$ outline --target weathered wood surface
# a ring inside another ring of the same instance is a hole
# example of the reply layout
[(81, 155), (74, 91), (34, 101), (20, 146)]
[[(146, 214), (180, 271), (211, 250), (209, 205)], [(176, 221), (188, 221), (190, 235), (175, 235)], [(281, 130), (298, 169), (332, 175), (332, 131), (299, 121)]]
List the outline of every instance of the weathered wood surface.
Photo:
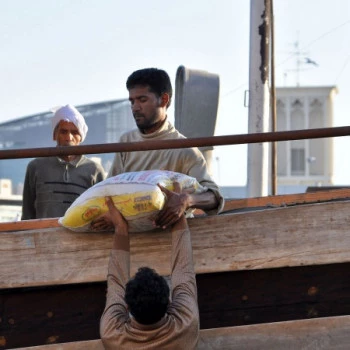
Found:
[(45, 345), (21, 348), (15, 348), (13, 349), (20, 350), (53, 350), (104, 350), (101, 340), (97, 339), (99, 340), (81, 341), (73, 342), (57, 344)]
[(0, 223), (0, 232), (6, 232), (17, 231), (30, 230), (34, 229), (34, 230), (47, 228), (60, 227), (60, 225), (58, 222), (58, 218), (50, 218), (48, 219), (42, 219), (26, 220), (22, 221), (8, 222)]
[[(350, 188), (343, 188), (331, 190), (323, 190), (320, 188), (319, 192), (311, 193), (304, 193), (270, 196), (249, 198), (237, 199), (226, 199), (223, 211), (227, 212), (239, 209), (246, 209), (254, 207), (267, 208), (285, 207), (300, 204), (307, 204), (325, 202), (335, 200), (343, 200), (350, 199)], [(21, 221), (0, 223), (0, 232), (5, 231), (17, 231), (35, 229), (53, 227), (60, 227), (57, 217), (50, 219), (41, 219)]]
[[(340, 316), (338, 317), (321, 318), (315, 319), (270, 323), (266, 324), (232, 327), (201, 330), (198, 350), (273, 350), (289, 349), (302, 350), (306, 349), (333, 350), (348, 350), (350, 342), (350, 316)], [(103, 350), (103, 346), (101, 340), (92, 340), (90, 341), (74, 342), (22, 348), (16, 349), (39, 350), (76, 350), (80, 349), (89, 350)]]
[(295, 205), (302, 204), (307, 204), (323, 202), (335, 200), (344, 200), (350, 198), (350, 188), (344, 188), (324, 191), (321, 186), (319, 192), (303, 193), (284, 195), (280, 195), (260, 197), (249, 198), (239, 199), (233, 199), (227, 200), (225, 204), (224, 211), (230, 211), (240, 209), (255, 207), (266, 207), (264, 208), (272, 207), (270, 208)]
[[(196, 218), (189, 221), (192, 237), (196, 273), (203, 273), (321, 264), (326, 264), (350, 261), (350, 237), (348, 233), (350, 221), (350, 200), (271, 209)], [(0, 232), (0, 288), (6, 288), (101, 281), (105, 280), (108, 260), (112, 239), (112, 233), (76, 233), (60, 227), (12, 232)], [(170, 272), (170, 231), (158, 231), (131, 234), (132, 268), (133, 272), (140, 266), (146, 265), (154, 267), (160, 273), (167, 276)]]
[(210, 329), (202, 331), (198, 349), (223, 350), (275, 350), (288, 349), (303, 350), (310, 349), (325, 350), (329, 349), (346, 350), (350, 348), (350, 334), (349, 330), (350, 324), (350, 316), (341, 316), (337, 317), (321, 318), (315, 319), (291, 321), (275, 323), (224, 328)]
[[(237, 326), (323, 317), (350, 315), (350, 263), (345, 263), (237, 271), (196, 275), (201, 329)], [(91, 340), (99, 338), (99, 322), (105, 305), (106, 291), (106, 281), (93, 283), (85, 283), (27, 288), (4, 289), (0, 290), (0, 333), (8, 348), (12, 348), (45, 344)]]

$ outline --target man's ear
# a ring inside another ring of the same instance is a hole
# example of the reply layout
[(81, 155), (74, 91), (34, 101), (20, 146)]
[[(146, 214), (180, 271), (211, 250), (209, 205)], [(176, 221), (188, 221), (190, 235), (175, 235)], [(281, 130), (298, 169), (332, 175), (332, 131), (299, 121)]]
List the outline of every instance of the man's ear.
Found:
[(169, 105), (170, 97), (168, 93), (163, 93), (160, 98), (161, 100), (160, 107), (167, 107)]

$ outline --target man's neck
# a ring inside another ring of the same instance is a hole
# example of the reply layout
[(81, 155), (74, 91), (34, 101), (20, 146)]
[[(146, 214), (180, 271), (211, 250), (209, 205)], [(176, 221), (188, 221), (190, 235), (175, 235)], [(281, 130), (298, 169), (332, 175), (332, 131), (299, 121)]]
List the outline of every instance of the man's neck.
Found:
[(58, 157), (66, 162), (71, 162), (77, 159), (78, 156), (76, 155), (70, 155), (66, 156), (60, 156)]
[(143, 129), (139, 128), (140, 132), (144, 134), (149, 134), (153, 133), (157, 131), (163, 126), (167, 119), (166, 117), (165, 119), (154, 124), (150, 127), (146, 129)]

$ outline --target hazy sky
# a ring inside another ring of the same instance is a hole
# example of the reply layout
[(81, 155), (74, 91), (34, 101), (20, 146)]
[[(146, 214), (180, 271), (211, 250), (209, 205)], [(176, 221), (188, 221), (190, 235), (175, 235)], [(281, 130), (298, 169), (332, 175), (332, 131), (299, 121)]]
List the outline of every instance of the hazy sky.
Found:
[[(55, 106), (70, 103), (77, 105), (127, 97), (125, 82), (128, 75), (136, 69), (153, 66), (167, 70), (175, 86), (176, 69), (181, 65), (190, 68), (204, 70), (220, 75), (220, 97), (216, 136), (247, 133), (248, 110), (243, 106), (244, 92), (248, 87), (250, 0), (179, 0), (166, 2), (158, 0), (141, 1), (97, 0), (0, 0), (0, 122), (46, 111)], [(339, 92), (335, 99), (334, 122), (336, 127), (349, 125), (350, 94), (350, 0), (274, 0), (275, 22), (276, 86), (295, 86), (297, 80), (295, 46), (298, 41), (301, 57), (309, 57), (318, 63), (318, 67), (302, 64), (299, 79), (300, 86), (337, 86)], [(238, 146), (220, 146), (215, 148), (213, 165), (216, 179), (220, 185), (246, 185), (246, 145)], [(350, 172), (350, 163), (345, 155), (350, 148), (349, 137), (335, 138), (335, 184), (349, 184)]]

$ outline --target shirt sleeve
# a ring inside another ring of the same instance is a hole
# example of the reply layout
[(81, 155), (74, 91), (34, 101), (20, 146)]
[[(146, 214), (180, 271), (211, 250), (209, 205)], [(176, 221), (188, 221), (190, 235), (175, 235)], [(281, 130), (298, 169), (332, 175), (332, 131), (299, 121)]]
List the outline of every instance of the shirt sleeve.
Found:
[[(218, 186), (214, 181), (208, 171), (207, 164), (204, 157), (198, 149), (194, 148), (192, 150), (188, 150), (188, 152), (193, 151), (195, 156), (191, 155), (188, 159), (189, 165), (188, 175), (197, 179), (198, 182), (204, 187), (213, 192), (219, 204), (217, 209), (208, 211), (207, 214), (212, 215), (219, 214), (223, 210), (225, 202), (223, 197)], [(192, 160), (195, 159), (195, 161)]]
[(198, 319), (197, 290), (195, 274), (192, 253), (192, 247), (190, 233), (186, 220), (182, 228), (174, 226), (172, 233), (172, 271), (171, 275), (172, 295), (172, 300), (170, 310), (172, 309), (181, 314), (181, 317), (189, 319)]
[(108, 269), (107, 282), (107, 290), (106, 305), (100, 321), (100, 334), (103, 342), (106, 347), (110, 344), (117, 335), (121, 327), (124, 327), (125, 323), (129, 317), (126, 303), (124, 298), (125, 294), (125, 286), (129, 279), (130, 275), (130, 263), (129, 240), (129, 236), (118, 236), (114, 238), (114, 246), (111, 252)]
[(113, 161), (110, 169), (109, 169), (107, 177), (109, 178), (110, 177), (115, 176), (119, 174), (124, 172), (123, 167), (124, 162), (123, 161), (122, 156), (123, 154), (119, 152), (120, 153), (116, 153), (113, 159)]
[(106, 176), (106, 174), (102, 166), (98, 165), (97, 171), (96, 182), (97, 183), (102, 181), (105, 180)]

